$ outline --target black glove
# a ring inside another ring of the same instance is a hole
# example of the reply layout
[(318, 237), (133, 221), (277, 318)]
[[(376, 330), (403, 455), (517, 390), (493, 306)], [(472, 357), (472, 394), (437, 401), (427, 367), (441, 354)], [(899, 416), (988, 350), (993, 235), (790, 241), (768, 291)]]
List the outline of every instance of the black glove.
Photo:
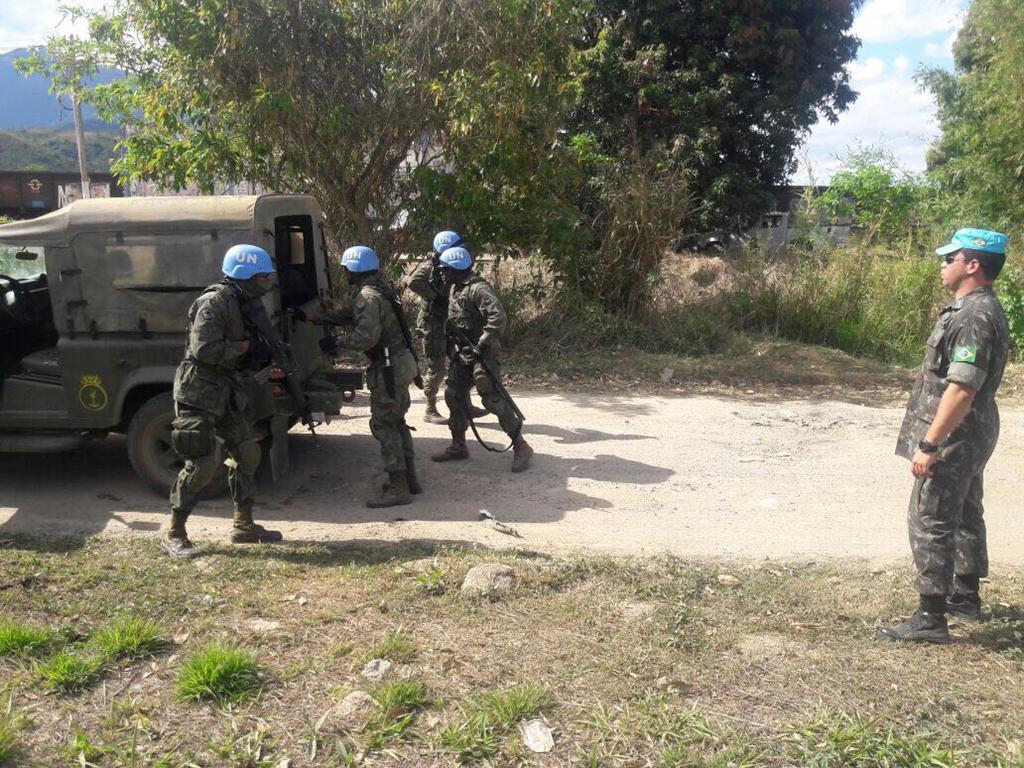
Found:
[(337, 338), (333, 336), (326, 336), (328, 337), (321, 338), (318, 343), (321, 350), (325, 353), (331, 354), (337, 351), (339, 347)]
[(269, 362), (272, 357), (272, 350), (270, 344), (261, 336), (250, 337), (250, 346), (248, 350), (247, 355), (250, 359), (258, 363), (262, 363)]
[(434, 267), (438, 267), (440, 263), (439, 255), (436, 251), (431, 250), (428, 255)]
[(309, 317), (302, 308), (295, 308), (291, 310), (291, 311), (294, 318), (299, 321), (304, 322), (309, 322)]
[(473, 365), (481, 356), (481, 349), (473, 344), (468, 346), (464, 346), (459, 349), (459, 357), (465, 365)]

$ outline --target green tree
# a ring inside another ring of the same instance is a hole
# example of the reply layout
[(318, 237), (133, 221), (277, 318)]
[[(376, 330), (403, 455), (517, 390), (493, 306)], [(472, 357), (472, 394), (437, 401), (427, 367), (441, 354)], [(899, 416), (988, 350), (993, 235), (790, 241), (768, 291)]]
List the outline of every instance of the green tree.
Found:
[(832, 122), (855, 98), (845, 66), (854, 59), (860, 42), (849, 31), (860, 0), (704, 0), (695, 3), (672, 0), (594, 0), (581, 44), (583, 96), (571, 122), (573, 132), (593, 132), (603, 150), (611, 156), (643, 154), (658, 145), (681, 159), (695, 204), (689, 227), (736, 226), (763, 211), (764, 192), (784, 181), (793, 166), (794, 150), (820, 115)]
[(1016, 0), (973, 0), (954, 46), (954, 68), (952, 72), (936, 68), (922, 71), (918, 78), (936, 97), (941, 135), (928, 152), (928, 174), (939, 186), (944, 206), (944, 214), (950, 226), (984, 226), (1019, 233), (1024, 209), (1024, 141), (1024, 82), (1020, 75), (1024, 51), (1024, 6)]
[(528, 33), (537, 19), (551, 19), (552, 3), (503, 0), (484, 4), (470, 0), (396, 0), (389, 2), (330, 0), (120, 0), (110, 13), (89, 13), (90, 40), (52, 39), (25, 67), (62, 79), (69, 49), (79, 55), (84, 47), (90, 67), (109, 66), (126, 72), (126, 79), (94, 89), (93, 98), (101, 115), (126, 126), (122, 157), (113, 168), (124, 177), (153, 179), (178, 189), (192, 183), (211, 191), (215, 182), (250, 180), (278, 190), (314, 193), (323, 206), (335, 237), (371, 243), (387, 255), (399, 244), (399, 230), (414, 191), (409, 172), (416, 151), (427, 152), (452, 122), (449, 78), (460, 70), (512, 75), (519, 47), (506, 45), (511, 36)]
[(843, 162), (842, 167), (832, 176), (829, 188), (816, 200), (816, 207), (831, 217), (846, 218), (863, 228), (865, 242), (880, 241), (891, 244), (902, 242), (909, 248), (918, 240), (919, 226), (927, 215), (926, 210), (931, 191), (925, 181), (917, 175), (901, 169), (892, 155), (876, 148), (862, 148), (852, 152)]

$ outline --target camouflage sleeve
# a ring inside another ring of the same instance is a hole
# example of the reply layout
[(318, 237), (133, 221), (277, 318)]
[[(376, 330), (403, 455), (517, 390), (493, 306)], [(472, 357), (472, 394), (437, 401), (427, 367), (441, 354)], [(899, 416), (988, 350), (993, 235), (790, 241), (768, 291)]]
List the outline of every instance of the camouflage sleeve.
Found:
[(357, 297), (353, 309), (353, 317), (354, 327), (352, 331), (338, 336), (337, 341), (340, 346), (363, 352), (368, 351), (378, 343), (382, 332), (382, 312), (383, 300), (367, 290), (363, 290)]
[(478, 283), (477, 294), (477, 305), (484, 322), (483, 328), (477, 345), (484, 348), (495, 341), (499, 340), (501, 335), (504, 331), (507, 323), (507, 317), (503, 307), (493, 288), (485, 283)]
[(948, 380), (975, 390), (980, 389), (986, 378), (997, 342), (995, 326), (988, 314), (983, 312), (977, 312), (971, 314), (952, 335), (948, 342), (949, 356)]
[(430, 302), (435, 300), (442, 295), (438, 292), (434, 283), (433, 277), (434, 273), (434, 267), (431, 261), (428, 259), (422, 262), (411, 275), (406, 285), (408, 289)]
[(197, 301), (198, 307), (190, 328), (189, 346), (196, 360), (206, 364), (231, 368), (244, 354), (243, 342), (227, 339), (227, 329), (229, 325), (228, 314), (231, 308), (216, 292), (199, 297)]
[(347, 325), (354, 322), (353, 308), (350, 306), (330, 306), (323, 309), (321, 317), (324, 323), (330, 325)]

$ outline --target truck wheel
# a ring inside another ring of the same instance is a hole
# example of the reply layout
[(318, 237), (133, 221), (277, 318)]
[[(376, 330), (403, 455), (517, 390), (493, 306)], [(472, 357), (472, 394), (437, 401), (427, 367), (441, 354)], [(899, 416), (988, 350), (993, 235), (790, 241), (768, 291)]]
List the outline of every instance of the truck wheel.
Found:
[[(170, 439), (171, 423), (174, 418), (174, 403), (170, 392), (165, 392), (149, 398), (135, 413), (130, 423), (127, 438), (127, 445), (130, 463), (138, 476), (157, 492), (166, 496), (184, 463), (173, 450)], [(214, 455), (202, 460), (200, 478), (203, 496), (210, 497), (223, 494), (226, 489), (226, 469), (223, 464), (223, 449), (218, 441)]]

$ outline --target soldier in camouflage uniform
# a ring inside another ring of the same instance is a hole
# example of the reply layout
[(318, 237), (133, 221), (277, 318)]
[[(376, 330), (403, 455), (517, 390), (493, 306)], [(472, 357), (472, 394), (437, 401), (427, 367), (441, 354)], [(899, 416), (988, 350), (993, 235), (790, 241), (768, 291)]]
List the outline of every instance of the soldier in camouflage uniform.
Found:
[(260, 368), (270, 361), (271, 351), (264, 340), (248, 338), (240, 304), (269, 292), (273, 287), (274, 266), (268, 253), (255, 245), (235, 245), (226, 252), (222, 268), (225, 280), (207, 288), (190, 307), (187, 320), (187, 343), (184, 358), (177, 370), (173, 389), (176, 413), (171, 432), (172, 445), (185, 464), (170, 491), (171, 520), (160, 547), (174, 558), (192, 558), (197, 553), (186, 533), (186, 522), (198, 500), (200, 467), (198, 461), (214, 454), (216, 436), (223, 441), (228, 457), (228, 482), (234, 508), (233, 543), (279, 542), (282, 538), (280, 532), (268, 530), (253, 522), (254, 477), (262, 455), (246, 414), (245, 379), (249, 374), (245, 367)]
[(985, 522), (983, 516), (983, 473), (999, 435), (999, 415), (995, 400), (1009, 352), (1009, 331), (1006, 317), (992, 286), (1005, 261), (1006, 235), (980, 229), (960, 229), (950, 244), (936, 250), (943, 257), (942, 283), (954, 293), (954, 300), (943, 309), (927, 344), (925, 359), (913, 387), (895, 453), (911, 461), (915, 482), (908, 510), (908, 523), (912, 553), (918, 574), (915, 585), (920, 596), (918, 612), (900, 624), (879, 628), (879, 634), (888, 639), (946, 643), (951, 642), (945, 612), (976, 621), (980, 615), (979, 582), (988, 572)]
[(380, 444), (384, 466), (389, 479), (380, 496), (367, 502), (369, 508), (380, 508), (411, 503), (410, 494), (420, 494), (422, 490), (416, 475), (411, 432), (404, 419), (410, 405), (409, 385), (418, 377), (418, 364), (410, 345), (400, 304), (393, 290), (379, 274), (379, 262), (374, 250), (364, 246), (354, 246), (344, 252), (341, 263), (347, 271), (349, 282), (359, 288), (351, 312), (329, 313), (323, 318), (330, 324), (353, 324), (353, 330), (342, 335), (327, 337), (321, 341), (321, 348), (329, 353), (343, 347), (365, 353), (370, 361), (366, 374), (371, 410), (370, 424), (371, 432)]
[[(421, 341), (425, 371), (423, 392), (426, 399), (425, 421), (434, 424), (447, 424), (448, 420), (437, 411), (437, 396), (446, 374), (447, 339), (445, 329), (445, 323), (448, 312), (448, 287), (443, 283), (439, 266), (439, 255), (448, 248), (462, 245), (462, 237), (455, 232), (448, 230), (436, 233), (433, 242), (433, 250), (411, 275), (406, 286), (421, 298), (421, 305), (417, 320), (417, 334)], [(486, 416), (487, 411), (471, 406), (471, 416)]]
[(496, 377), (500, 376), (500, 337), (507, 323), (505, 311), (492, 286), (482, 278), (472, 273), (472, 256), (465, 248), (453, 247), (440, 254), (440, 265), (445, 281), (450, 287), (448, 327), (461, 329), (472, 343), (469, 347), (456, 343), (451, 358), (445, 392), (445, 401), (450, 413), (449, 423), (453, 442), (442, 452), (431, 457), (435, 463), (468, 459), (468, 451), (465, 436), (469, 424), (470, 388), (475, 385), (486, 409), (497, 416), (501, 427), (512, 440), (513, 455), (512, 472), (521, 472), (528, 467), (533, 450), (522, 436), (522, 422), (510, 403), (501, 395), (479, 362), (482, 357)]

